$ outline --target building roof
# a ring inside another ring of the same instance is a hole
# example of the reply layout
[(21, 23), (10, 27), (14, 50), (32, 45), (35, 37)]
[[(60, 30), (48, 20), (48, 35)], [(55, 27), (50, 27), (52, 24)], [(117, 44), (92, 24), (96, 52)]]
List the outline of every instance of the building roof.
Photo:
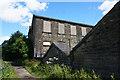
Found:
[(69, 52), (69, 47), (67, 43), (59, 42), (53, 42), (50, 47), (46, 53), (43, 58), (44, 58), (48, 55), (50, 50), (51, 50), (51, 48), (55, 47), (58, 51), (65, 54), (66, 56)]
[(54, 43), (59, 49), (65, 53), (68, 53), (69, 51), (69, 47), (68, 43), (62, 42), (58, 41), (60, 42), (54, 42)]
[(36, 18), (44, 19), (48, 20), (57, 21), (65, 23), (69, 23), (75, 25), (80, 25), (85, 27), (89, 27), (93, 28), (95, 26), (91, 25), (85, 24), (73, 22), (64, 20), (57, 19), (46, 17), (40, 16), (33, 14), (33, 17)]

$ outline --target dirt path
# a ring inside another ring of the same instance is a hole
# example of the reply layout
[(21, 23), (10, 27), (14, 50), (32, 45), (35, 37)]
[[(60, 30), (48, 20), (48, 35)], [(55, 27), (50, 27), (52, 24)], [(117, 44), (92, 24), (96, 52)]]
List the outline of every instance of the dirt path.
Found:
[(31, 74), (24, 68), (19, 64), (14, 62), (12, 64), (13, 68), (14, 67), (16, 74), (18, 74), (20, 78), (30, 78), (28, 79), (37, 78)]

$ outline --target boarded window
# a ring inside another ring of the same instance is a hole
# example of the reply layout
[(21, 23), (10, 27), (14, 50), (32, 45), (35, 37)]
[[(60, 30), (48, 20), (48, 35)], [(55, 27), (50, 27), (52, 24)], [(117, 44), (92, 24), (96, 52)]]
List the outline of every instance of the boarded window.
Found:
[(81, 27), (82, 31), (82, 36), (85, 36), (86, 34), (86, 28), (85, 27)]
[(59, 23), (58, 28), (58, 33), (60, 34), (64, 34), (64, 24)]
[(71, 35), (76, 35), (76, 26), (71, 25)]
[(51, 32), (51, 22), (47, 21), (44, 21), (43, 28), (43, 32)]
[(43, 42), (43, 45), (49, 45), (50, 47), (50, 42)]
[(42, 52), (43, 50), (43, 55), (47, 52), (51, 44), (49, 43), (51, 42), (43, 42), (43, 47)]

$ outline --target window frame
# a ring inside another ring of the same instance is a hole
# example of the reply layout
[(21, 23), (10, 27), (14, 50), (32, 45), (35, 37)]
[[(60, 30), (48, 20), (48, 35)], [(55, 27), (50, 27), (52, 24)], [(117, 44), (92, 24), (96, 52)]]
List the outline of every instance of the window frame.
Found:
[[(70, 25), (70, 35), (75, 36), (77, 35), (77, 32), (76, 25)], [(75, 27), (75, 34), (72, 34), (72, 30), (73, 32), (72, 27)]]
[[(64, 35), (65, 33), (65, 28), (65, 24), (63, 23), (58, 23), (58, 30), (58, 34), (60, 34)], [(64, 32), (60, 32), (61, 27), (60, 29), (60, 26), (59, 25), (63, 25), (64, 28), (61, 28), (64, 30), (61, 30), (62, 31), (64, 31)]]
[[(52, 28), (51, 30), (52, 24), (51, 26), (51, 21), (44, 20), (43, 23), (43, 32), (46, 33), (52, 33)], [(44, 23), (45, 25), (45, 22), (49, 23), (49, 27), (47, 26), (45, 27)], [(45, 28), (49, 28), (47, 32)]]
[[(81, 27), (82, 35), (83, 37), (87, 34), (86, 27)], [(85, 31), (85, 32), (82, 31), (86, 30)]]

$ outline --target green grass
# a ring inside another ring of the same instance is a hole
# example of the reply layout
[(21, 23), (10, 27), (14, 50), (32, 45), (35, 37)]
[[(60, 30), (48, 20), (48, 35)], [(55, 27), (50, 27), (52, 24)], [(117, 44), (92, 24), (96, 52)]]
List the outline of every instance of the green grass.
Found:
[(18, 78), (18, 75), (14, 72), (14, 68), (8, 63), (6, 63), (3, 61), (2, 60), (2, 65), (0, 65), (1, 69), (0, 68), (0, 72), (2, 72), (2, 77), (1, 75), (2, 80), (4, 78)]
[(61, 65), (55, 64), (56, 65), (44, 64), (40, 63), (40, 61), (34, 60), (28, 61), (30, 60), (25, 60), (23, 63), (24, 67), (31, 73), (39, 78), (59, 78), (63, 79), (64, 78), (77, 79), (88, 80), (92, 79), (97, 80), (101, 80), (100, 76), (95, 73), (94, 71), (90, 72), (88, 72), (84, 69), (83, 68), (80, 70), (73, 71), (71, 68), (64, 65), (63, 64), (61, 68)]

